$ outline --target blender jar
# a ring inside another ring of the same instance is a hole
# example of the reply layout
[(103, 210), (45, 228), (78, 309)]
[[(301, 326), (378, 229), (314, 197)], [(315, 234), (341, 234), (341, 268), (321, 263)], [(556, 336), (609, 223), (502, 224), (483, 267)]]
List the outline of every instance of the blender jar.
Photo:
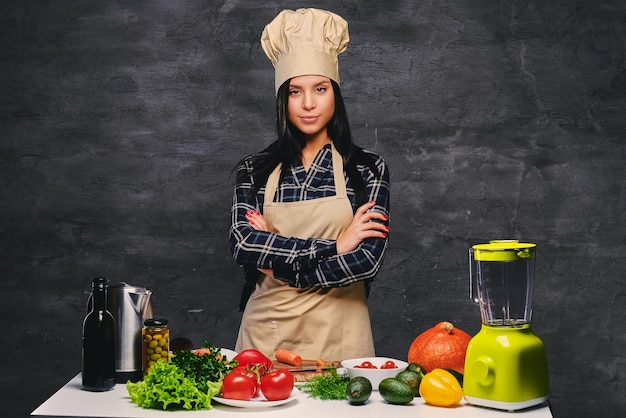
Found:
[(536, 244), (528, 243), (521, 243), (516, 240), (494, 240), (486, 244), (478, 244), (469, 249), (470, 265), (470, 297), (479, 305), (483, 324), (494, 326), (516, 327), (530, 323), (532, 312), (532, 303), (535, 261), (535, 250)]

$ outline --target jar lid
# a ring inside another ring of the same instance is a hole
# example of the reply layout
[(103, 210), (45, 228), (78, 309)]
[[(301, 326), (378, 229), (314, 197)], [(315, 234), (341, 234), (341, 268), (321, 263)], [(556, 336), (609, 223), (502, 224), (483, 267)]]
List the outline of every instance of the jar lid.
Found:
[(151, 319), (146, 319), (143, 324), (146, 326), (163, 326), (168, 324), (168, 320), (167, 319), (157, 318), (149, 318)]
[(534, 259), (536, 244), (532, 243), (522, 243), (516, 240), (492, 240), (487, 244), (481, 244), (473, 245), (472, 248), (474, 252), (474, 260), (479, 261), (510, 261)]

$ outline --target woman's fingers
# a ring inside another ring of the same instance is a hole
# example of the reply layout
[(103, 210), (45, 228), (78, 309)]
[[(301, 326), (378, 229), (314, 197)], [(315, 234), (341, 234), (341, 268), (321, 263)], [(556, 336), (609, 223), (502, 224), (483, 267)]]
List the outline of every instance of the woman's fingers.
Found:
[[(368, 223), (373, 220), (379, 220), (384, 222), (388, 220), (387, 216), (379, 212), (371, 210), (375, 205), (375, 201), (371, 201), (363, 205), (358, 208), (354, 216), (354, 218), (357, 222)], [(379, 226), (383, 226), (382, 230), (383, 229), (389, 230), (383, 225), (379, 223), (375, 222), (376, 225), (368, 225), (375, 229), (380, 229)]]
[(269, 229), (264, 217), (259, 211), (248, 210), (246, 214), (246, 218), (252, 227), (256, 230), (262, 231), (269, 232)]
[(372, 200), (360, 206), (357, 210), (355, 214), (355, 217), (360, 216), (366, 213), (375, 206), (376, 202)]
[(348, 227), (337, 240), (336, 245), (338, 254), (342, 254), (353, 250), (364, 240), (368, 238), (385, 238), (389, 231), (389, 227), (379, 221), (385, 222), (389, 218), (382, 213), (371, 210), (376, 203), (372, 201), (365, 204), (358, 208), (351, 223)]
[(360, 236), (361, 240), (367, 238), (374, 236), (380, 236), (377, 234), (382, 234), (384, 238), (389, 231), (389, 227), (379, 222), (369, 220), (356, 225), (355, 226), (355, 230), (357, 233), (361, 232)]

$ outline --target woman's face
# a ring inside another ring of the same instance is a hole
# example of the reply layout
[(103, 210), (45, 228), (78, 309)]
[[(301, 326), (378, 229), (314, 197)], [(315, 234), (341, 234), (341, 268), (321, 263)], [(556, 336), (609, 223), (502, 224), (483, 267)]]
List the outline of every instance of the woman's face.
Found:
[(312, 75), (293, 77), (289, 84), (288, 109), (288, 117), (290, 122), (302, 132), (303, 132), (308, 139), (314, 139), (320, 136), (324, 136), (323, 140), (327, 140), (327, 133), (326, 126), (333, 116), (335, 111), (335, 97), (331, 82), (328, 77)]

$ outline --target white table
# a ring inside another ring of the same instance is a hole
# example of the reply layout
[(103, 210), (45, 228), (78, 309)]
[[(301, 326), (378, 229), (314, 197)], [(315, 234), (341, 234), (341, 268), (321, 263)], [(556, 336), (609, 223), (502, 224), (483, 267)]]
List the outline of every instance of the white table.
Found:
[[(284, 405), (268, 408), (237, 408), (214, 403), (215, 407), (209, 410), (175, 412), (141, 408), (131, 402), (124, 384), (117, 384), (112, 391), (94, 393), (82, 390), (80, 374), (78, 374), (34, 411), (31, 415), (40, 416), (131, 418), (140, 418), (144, 417), (191, 418), (209, 417), (214, 418), (256, 417), (263, 418), (319, 418), (345, 418), (349, 417), (368, 418), (378, 418), (382, 417), (405, 418), (425, 417), (432, 418), (501, 418), (511, 417), (511, 413), (471, 406), (466, 404), (453, 408), (432, 407), (424, 403), (421, 398), (416, 398), (409, 405), (394, 405), (384, 402), (377, 391), (373, 392), (371, 397), (365, 405), (357, 406), (351, 405), (346, 401), (323, 401), (311, 398), (304, 393), (299, 393), (293, 401)], [(516, 412), (515, 418), (552, 418), (549, 406), (543, 406)]]

